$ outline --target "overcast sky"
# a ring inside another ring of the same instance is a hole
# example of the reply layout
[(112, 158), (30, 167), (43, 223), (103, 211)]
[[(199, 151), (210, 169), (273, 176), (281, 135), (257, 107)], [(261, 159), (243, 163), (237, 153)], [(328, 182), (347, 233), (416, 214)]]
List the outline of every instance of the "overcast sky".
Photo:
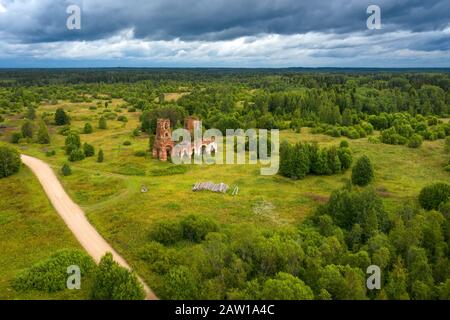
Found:
[[(0, 67), (93, 67), (97, 66), (200, 67), (450, 67), (450, 0), (238, 0), (0, 0)], [(65, 24), (69, 15), (65, 11), (71, 3), (81, 7), (81, 30), (68, 30)], [(381, 9), (382, 30), (368, 30), (366, 20), (371, 15), (365, 12), (370, 4), (378, 5)]]

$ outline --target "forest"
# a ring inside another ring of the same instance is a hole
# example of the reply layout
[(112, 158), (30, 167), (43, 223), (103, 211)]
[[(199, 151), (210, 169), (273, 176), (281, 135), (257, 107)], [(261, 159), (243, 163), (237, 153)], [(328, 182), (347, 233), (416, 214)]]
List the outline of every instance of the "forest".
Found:
[[(422, 71), (409, 70), (195, 69), (102, 69), (14, 70), (0, 70), (0, 193), (6, 197), (8, 190), (20, 190), (20, 184), (13, 179), (31, 179), (20, 165), (19, 153), (32, 155), (50, 163), (70, 195), (82, 206), (93, 225), (130, 263), (137, 274), (143, 277), (161, 299), (279, 299), (283, 300), (450, 299), (450, 73), (447, 69)], [(280, 129), (281, 135), (279, 174), (272, 177), (260, 177), (251, 166), (202, 166), (165, 164), (151, 157), (157, 118), (169, 118), (173, 129), (183, 127), (187, 115), (202, 119), (203, 129)], [(64, 294), (61, 284), (67, 259), (86, 266), (91, 289), (75, 298), (110, 299), (142, 299), (142, 290), (132, 273), (116, 270), (111, 279), (102, 279), (97, 268), (112, 268), (108, 257), (97, 267), (74, 244), (68, 248), (62, 245), (45, 256), (29, 256), (28, 262), (10, 270), (0, 282), (0, 291), (11, 287), (10, 299), (25, 294)], [(189, 188), (196, 182), (209, 179), (240, 186), (242, 192), (237, 196), (200, 193), (193, 195)], [(6, 201), (0, 208), (0, 223), (13, 230), (19, 222), (13, 216), (22, 207)], [(381, 268), (381, 289), (372, 290), (366, 287), (367, 269), (371, 264)], [(41, 285), (30, 276), (37, 267), (55, 276), (57, 284)], [(14, 240), (0, 230), (0, 240), (10, 243), (10, 259), (14, 260)], [(116, 293), (113, 297), (105, 294), (108, 280)], [(25, 197), (35, 197), (36, 191), (20, 192)], [(142, 184), (150, 188), (147, 195), (139, 191)], [(16, 265), (3, 256), (0, 264)]]

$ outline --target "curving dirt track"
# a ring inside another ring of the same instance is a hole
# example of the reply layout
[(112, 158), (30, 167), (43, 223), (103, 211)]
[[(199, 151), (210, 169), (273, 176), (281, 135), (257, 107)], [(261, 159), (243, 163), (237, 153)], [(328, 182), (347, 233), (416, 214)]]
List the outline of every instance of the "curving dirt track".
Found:
[[(56, 210), (61, 217), (83, 247), (94, 260), (98, 263), (103, 255), (108, 252), (111, 252), (116, 262), (123, 267), (131, 270), (130, 266), (126, 262), (105, 240), (88, 221), (84, 213), (78, 205), (74, 203), (64, 189), (51, 168), (44, 162), (36, 158), (25, 155), (21, 155), (22, 162), (31, 169), (34, 174), (36, 175), (49, 199)], [(140, 277), (139, 279), (145, 290), (147, 300), (155, 300), (158, 298)]]

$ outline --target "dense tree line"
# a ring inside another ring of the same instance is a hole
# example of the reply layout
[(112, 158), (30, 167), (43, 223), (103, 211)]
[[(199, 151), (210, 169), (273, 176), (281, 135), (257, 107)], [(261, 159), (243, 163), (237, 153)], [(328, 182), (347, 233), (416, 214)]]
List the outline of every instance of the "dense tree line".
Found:
[(294, 179), (303, 179), (307, 174), (326, 175), (336, 174), (343, 172), (351, 167), (353, 159), (350, 149), (344, 143), (338, 148), (334, 147), (326, 148), (319, 148), (318, 144), (314, 143), (299, 143), (292, 145), (284, 141), (280, 146), (280, 164), (279, 173), (284, 176)]
[[(412, 204), (405, 204), (392, 215), (387, 212), (380, 197), (372, 188), (355, 189), (350, 186), (332, 193), (328, 202), (318, 208), (314, 214), (298, 227), (261, 228), (248, 224), (222, 226), (201, 216), (173, 220), (157, 223), (151, 232), (148, 244), (141, 249), (140, 256), (150, 270), (161, 278), (161, 282), (155, 283), (157, 292), (163, 299), (450, 299), (450, 271), (449, 256), (450, 224), (449, 197), (441, 199), (438, 211), (422, 209)], [(366, 268), (372, 264), (381, 268), (381, 290), (369, 290), (366, 286)]]
[[(445, 116), (450, 114), (450, 76), (446, 73), (385, 73), (366, 71), (342, 73), (306, 72), (294, 69), (280, 70), (154, 70), (137, 69), (129, 70), (107, 69), (97, 70), (16, 71), (0, 72), (0, 113), (29, 113), (28, 119), (40, 103), (56, 103), (62, 100), (74, 102), (91, 102), (102, 99), (107, 104), (110, 99), (122, 98), (130, 109), (143, 112), (143, 130), (154, 126), (154, 116), (166, 116), (169, 109), (181, 115), (195, 115), (202, 119), (206, 128), (262, 128), (297, 129), (302, 126), (326, 125), (322, 131), (336, 136), (361, 137), (371, 134), (369, 123), (377, 128), (367, 117), (374, 115), (401, 113), (429, 116)], [(189, 92), (175, 102), (157, 98), (168, 92)], [(68, 122), (58, 116), (57, 124)], [(173, 126), (177, 125), (177, 115)], [(172, 111), (169, 116), (174, 117)]]

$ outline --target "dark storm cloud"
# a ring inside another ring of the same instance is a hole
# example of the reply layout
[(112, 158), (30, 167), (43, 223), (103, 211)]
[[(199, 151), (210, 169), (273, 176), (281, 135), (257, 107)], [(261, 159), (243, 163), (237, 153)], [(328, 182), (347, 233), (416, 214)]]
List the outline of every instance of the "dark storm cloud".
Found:
[[(140, 0), (129, 1), (107, 0), (62, 0), (21, 1), (13, 0), (0, 0), (6, 8), (6, 12), (0, 15), (0, 31), (23, 42), (45, 42), (69, 40), (94, 40), (113, 35), (122, 30), (133, 28), (136, 39), (169, 40), (173, 39), (213, 41), (232, 39), (242, 36), (250, 36), (265, 33), (272, 33), (285, 35), (312, 32), (322, 32), (339, 34), (366, 31), (367, 8), (370, 3), (381, 6), (382, 14), (383, 32), (399, 30), (410, 30), (416, 32), (443, 29), (450, 21), (450, 0), (429, 0), (425, 1), (411, 0), (384, 1), (318, 0), (313, 1), (293, 0)], [(70, 4), (79, 4), (82, 8), (82, 31), (68, 31), (65, 26), (67, 17), (66, 8)]]

